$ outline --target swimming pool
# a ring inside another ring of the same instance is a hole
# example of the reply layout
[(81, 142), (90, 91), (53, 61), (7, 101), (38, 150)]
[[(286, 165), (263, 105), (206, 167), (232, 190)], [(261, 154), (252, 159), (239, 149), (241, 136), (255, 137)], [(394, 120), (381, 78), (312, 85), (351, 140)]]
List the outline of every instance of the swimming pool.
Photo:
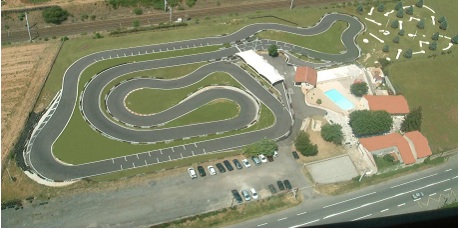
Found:
[(354, 106), (351, 102), (338, 91), (335, 89), (331, 89), (333, 90), (326, 91), (325, 94), (328, 97), (343, 110), (349, 110), (353, 108)]

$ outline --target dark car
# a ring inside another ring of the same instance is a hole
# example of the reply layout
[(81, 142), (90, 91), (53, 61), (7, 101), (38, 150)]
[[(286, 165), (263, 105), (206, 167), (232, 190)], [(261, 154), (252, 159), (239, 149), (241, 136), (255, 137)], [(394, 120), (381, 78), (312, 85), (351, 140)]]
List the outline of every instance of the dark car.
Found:
[(218, 169), (220, 173), (222, 173), (226, 172), (226, 170), (222, 164), (221, 163), (217, 163), (216, 166)]
[(257, 166), (261, 164), (261, 160), (256, 156), (252, 156), (251, 158), (255, 164), (256, 166), (257, 164)]
[(292, 189), (291, 182), (290, 184), (289, 180), (284, 180), (283, 182), (286, 188), (286, 189), (291, 190)]
[(231, 164), (228, 160), (226, 160), (222, 162), (224, 163), (224, 164), (228, 170), (229, 171), (230, 171), (234, 170)]
[(285, 189), (284, 185), (282, 181), (277, 181), (277, 185), (278, 185), (280, 191), (286, 190)]
[(241, 204), (243, 201), (241, 196), (237, 190), (235, 189), (231, 191), (235, 200), (237, 201), (237, 203)]
[(277, 191), (275, 187), (273, 187), (275, 186), (271, 184), (269, 185), (268, 186), (268, 187), (270, 190), (272, 194), (278, 193), (277, 192)]
[(292, 156), (293, 154), (294, 159), (299, 159), (299, 156), (297, 152), (296, 151), (292, 151)]
[(272, 156), (266, 156), (269, 162), (273, 162), (274, 161), (274, 157)]
[(206, 174), (205, 169), (201, 166), (197, 166), (197, 169), (200, 176), (202, 177), (206, 176)]
[(243, 168), (241, 163), (236, 159), (233, 159), (233, 163), (235, 164), (236, 168), (240, 170), (241, 169)]

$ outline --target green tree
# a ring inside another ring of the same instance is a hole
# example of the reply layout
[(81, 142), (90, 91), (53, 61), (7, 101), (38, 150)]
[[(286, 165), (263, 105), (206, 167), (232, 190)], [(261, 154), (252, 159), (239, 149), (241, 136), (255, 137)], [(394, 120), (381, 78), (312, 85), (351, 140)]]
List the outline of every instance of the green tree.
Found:
[(393, 38), (393, 42), (398, 44), (400, 42), (400, 38), (401, 37), (397, 36)]
[(362, 97), (364, 95), (368, 93), (368, 87), (366, 82), (361, 82), (359, 83), (355, 83), (351, 85), (350, 90), (352, 94), (358, 97)]
[(437, 48), (437, 42), (435, 41), (431, 42), (429, 45), (429, 49), (435, 51)]
[(452, 37), (451, 41), (453, 44), (457, 44), (458, 42), (458, 35), (454, 35), (456, 36)]
[(195, 4), (197, 0), (186, 0), (186, 5), (189, 7), (193, 7)]
[(244, 147), (244, 154), (247, 156), (256, 156), (260, 154), (264, 154), (266, 156), (271, 156), (275, 153), (273, 152), (279, 149), (275, 141), (270, 139), (265, 138), (258, 141), (256, 142), (251, 144)]
[(424, 4), (424, 1), (422, 0), (418, 0), (415, 4), (417, 7), (422, 8)]
[(408, 49), (406, 52), (405, 50), (404, 57), (410, 59), (408, 58), (412, 58), (412, 52), (413, 54), (412, 49)]
[(404, 36), (405, 31), (402, 29), (400, 31), (399, 29), (398, 35), (400, 36)]
[(424, 29), (425, 25), (424, 19), (421, 19), (417, 24), (417, 28), (422, 29)]
[(379, 12), (383, 12), (385, 9), (385, 7), (383, 3), (380, 3), (377, 8), (378, 13)]
[(440, 27), (440, 29), (445, 30), (446, 30), (448, 26), (448, 23), (445, 19), (445, 21), (441, 22)]
[(52, 6), (52, 7), (44, 9), (42, 13), (43, 18), (46, 23), (60, 24), (66, 20), (69, 15), (69, 13), (65, 10), (58, 6)]
[(139, 20), (135, 20), (131, 23), (133, 23), (133, 27), (136, 28), (140, 26), (140, 21)]
[(382, 51), (387, 53), (388, 51), (389, 53), (389, 44), (388, 46), (387, 44), (383, 46)]
[(349, 118), (349, 124), (355, 136), (360, 137), (372, 135), (379, 135), (390, 131), (393, 122), (391, 116), (387, 111), (383, 111), (357, 110), (350, 113)]
[(438, 20), (438, 23), (442, 23), (442, 22), (446, 21), (446, 20), (445, 16), (441, 16)]
[(413, 15), (414, 10), (413, 6), (408, 6), (410, 7), (406, 8), (405, 13), (409, 15)]
[(404, 120), (401, 125), (401, 131), (405, 132), (416, 131), (416, 130), (419, 131), (421, 130), (422, 120), (422, 107), (417, 107), (409, 112), (405, 117)]
[(313, 144), (310, 142), (309, 135), (305, 132), (300, 132), (297, 137), (296, 137), (294, 142), (295, 146), (295, 147), (302, 155), (307, 156), (313, 156), (317, 155), (318, 152), (317, 145)]
[(337, 145), (341, 145), (344, 138), (342, 130), (342, 126), (338, 124), (325, 124), (321, 129), (321, 135), (322, 137), (325, 141), (332, 142)]
[(396, 11), (400, 11), (398, 10), (403, 8), (403, 5), (401, 1), (397, 2), (394, 8)]
[(268, 49), (268, 52), (269, 56), (273, 57), (277, 57), (279, 55), (278, 51), (278, 47), (276, 45), (272, 44)]
[(404, 12), (403, 13), (403, 8), (401, 8), (397, 11), (396, 16), (399, 18), (403, 18)]
[(363, 6), (359, 3), (356, 8), (357, 12), (360, 14), (364, 13), (363, 12)]
[(393, 163), (395, 162), (395, 158), (390, 154), (386, 154), (383, 156), (383, 160), (384, 160), (388, 162)]
[(316, 103), (320, 105), (322, 102), (322, 100), (320, 99), (318, 99), (317, 98)]
[(437, 32), (433, 34), (431, 38), (432, 40), (437, 41), (439, 38), (439, 32)]
[(398, 20), (394, 20), (391, 24), (391, 27), (395, 29), (399, 28), (399, 24)]
[(139, 15), (143, 14), (143, 10), (140, 8), (135, 8), (133, 11), (135, 15)]

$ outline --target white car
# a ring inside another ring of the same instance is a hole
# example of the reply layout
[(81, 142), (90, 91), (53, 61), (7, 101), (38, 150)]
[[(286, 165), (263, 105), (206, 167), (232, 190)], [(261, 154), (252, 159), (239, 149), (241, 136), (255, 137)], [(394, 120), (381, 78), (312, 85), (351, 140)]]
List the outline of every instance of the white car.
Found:
[(251, 188), (250, 191), (253, 199), (255, 199), (255, 200), (259, 198), (259, 197), (255, 189), (253, 188)]
[(217, 173), (214, 167), (210, 165), (211, 166), (207, 166), (208, 172), (209, 170), (210, 175), (213, 175), (217, 174)]
[(274, 151), (273, 156), (274, 157), (278, 157), (279, 155), (277, 151)]
[(268, 161), (267, 157), (262, 154), (258, 155), (259, 159), (264, 163), (268, 162)]
[(243, 165), (247, 168), (251, 167), (251, 165), (248, 160), (249, 159), (243, 159), (242, 161)]
[(190, 167), (189, 169), (188, 167), (188, 172), (190, 176), (192, 179), (197, 178), (197, 175), (194, 169)]

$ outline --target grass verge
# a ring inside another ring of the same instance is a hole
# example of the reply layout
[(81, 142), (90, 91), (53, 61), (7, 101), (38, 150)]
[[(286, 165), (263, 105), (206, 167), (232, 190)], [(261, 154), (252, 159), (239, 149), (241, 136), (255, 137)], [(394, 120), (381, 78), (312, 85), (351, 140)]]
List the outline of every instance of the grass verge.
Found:
[(299, 205), (302, 201), (302, 195), (297, 195), (297, 198), (293, 197), (292, 193), (284, 193), (255, 201), (240, 205), (206, 213), (200, 215), (189, 217), (166, 223), (150, 226), (156, 228), (207, 228), (222, 227), (235, 224), (244, 221), (273, 213)]

